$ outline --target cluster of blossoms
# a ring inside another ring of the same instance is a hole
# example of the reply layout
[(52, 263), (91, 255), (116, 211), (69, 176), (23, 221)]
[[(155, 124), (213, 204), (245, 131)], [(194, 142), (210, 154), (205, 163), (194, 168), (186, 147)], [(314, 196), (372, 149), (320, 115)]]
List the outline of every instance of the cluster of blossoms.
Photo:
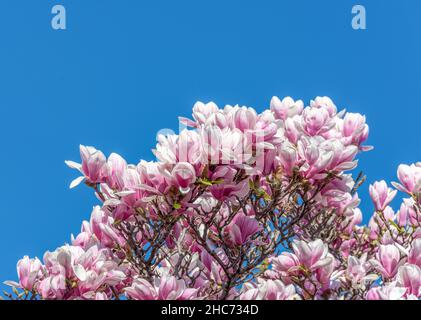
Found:
[[(252, 108), (226, 105), (222, 110), (214, 103), (196, 103), (193, 108), (193, 119), (179, 118), (185, 129), (178, 134), (160, 135), (154, 153), (158, 161), (129, 164), (120, 156), (113, 153), (108, 158), (100, 151), (92, 147), (80, 146), (82, 164), (66, 161), (68, 166), (79, 171), (82, 175), (71, 183), (72, 188), (83, 182), (93, 189), (102, 205), (94, 208), (89, 221), (83, 222), (81, 232), (66, 245), (44, 255), (43, 262), (25, 257), (17, 264), (19, 282), (8, 281), (16, 295), (8, 294), (9, 298), (28, 299), (157, 299), (169, 300), (196, 299), (420, 299), (421, 292), (421, 164), (401, 165), (398, 170), (399, 183), (393, 183), (394, 191), (383, 181), (370, 185), (370, 194), (376, 209), (367, 227), (363, 225), (357, 190), (365, 179), (361, 174), (354, 179), (349, 172), (357, 166), (357, 153), (370, 150), (365, 144), (369, 130), (363, 115), (338, 110), (329, 97), (318, 97), (305, 107), (303, 102), (273, 97), (269, 109), (259, 114)], [(398, 190), (407, 195), (397, 213), (389, 206)]]

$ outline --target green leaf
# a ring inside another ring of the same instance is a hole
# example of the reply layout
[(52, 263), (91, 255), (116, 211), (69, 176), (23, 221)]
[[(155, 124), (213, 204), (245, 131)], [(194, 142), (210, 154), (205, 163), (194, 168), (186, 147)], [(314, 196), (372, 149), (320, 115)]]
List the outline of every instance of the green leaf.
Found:
[(203, 178), (205, 179), (202, 178), (198, 179), (198, 182), (203, 185), (208, 186), (212, 186), (212, 182), (205, 178)]
[(174, 202), (173, 207), (173, 208), (178, 210), (179, 209), (181, 208), (181, 204), (177, 202)]
[(220, 184), (224, 182), (224, 179), (220, 178), (216, 180), (214, 180), (210, 183), (215, 184)]
[(211, 186), (216, 184), (220, 184), (224, 182), (224, 179), (220, 178), (215, 180), (210, 180), (206, 178), (199, 178), (198, 180), (198, 184), (199, 183), (206, 186)]
[(406, 230), (405, 229), (396, 224), (397, 223), (392, 220), (389, 220), (390, 224), (394, 226), (400, 233), (402, 233)]
[(269, 194), (268, 195), (265, 191), (264, 193), (264, 197), (263, 195), (265, 201), (271, 201), (272, 199)]

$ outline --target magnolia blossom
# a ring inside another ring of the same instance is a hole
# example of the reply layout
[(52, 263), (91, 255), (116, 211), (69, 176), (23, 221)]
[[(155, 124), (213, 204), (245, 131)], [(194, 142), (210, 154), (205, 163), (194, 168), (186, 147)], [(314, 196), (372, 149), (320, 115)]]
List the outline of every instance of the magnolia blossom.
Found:
[(228, 232), (232, 242), (236, 245), (240, 246), (246, 243), (252, 235), (253, 236), (260, 228), (259, 224), (255, 218), (246, 216), (244, 213), (239, 213), (241, 214), (236, 215), (231, 224), (227, 228), (226, 232)]
[(195, 182), (196, 178), (195, 171), (194, 167), (190, 164), (186, 162), (184, 163), (179, 163), (173, 168), (172, 172), (172, 176), (174, 180), (175, 185), (179, 187), (181, 192), (186, 193), (189, 191), (189, 186), (193, 183)]
[(372, 185), (369, 186), (370, 196), (375, 206), (376, 210), (382, 211), (383, 210), (387, 207), (396, 195), (398, 191), (388, 188), (386, 182), (383, 180), (379, 182), (376, 182)]
[(137, 300), (187, 300), (194, 299), (197, 291), (197, 289), (191, 288), (186, 288), (186, 283), (182, 280), (178, 280), (172, 276), (165, 276), (160, 278), (155, 278), (153, 284), (144, 279), (137, 279), (133, 282), (132, 286), (125, 289), (125, 291), (130, 298)]
[(324, 267), (328, 265), (333, 263), (334, 259), (328, 252), (328, 246), (319, 239), (309, 243), (307, 243), (304, 241), (297, 241), (292, 244), (294, 252), (297, 257), (299, 262), (304, 266), (313, 271)]
[(421, 268), (421, 238), (417, 238), (419, 239), (414, 240), (412, 244), (411, 248), (408, 254), (408, 263), (416, 265)]
[(401, 263), (401, 257), (399, 249), (395, 245), (391, 244), (385, 245), (380, 245), (379, 250), (376, 255), (376, 259), (372, 260), (373, 265), (381, 272), (383, 276), (387, 278), (391, 278), (395, 276), (399, 267)]
[(393, 283), (393, 282), (381, 287), (374, 287), (369, 290), (366, 296), (367, 300), (405, 300), (405, 295), (406, 289), (402, 287), (396, 286), (396, 283)]
[(284, 285), (283, 281), (277, 280), (261, 280), (255, 285), (246, 284), (244, 290), (245, 290), (240, 296), (240, 300), (292, 300), (300, 298), (296, 293), (294, 285)]
[[(374, 214), (366, 220), (367, 212), (361, 209), (358, 188), (366, 188), (363, 175), (355, 176), (359, 153), (373, 148), (365, 144), (369, 134), (369, 128), (364, 115), (340, 110), (329, 97), (317, 97), (306, 106), (302, 100), (273, 97), (268, 108), (260, 113), (250, 106), (228, 105), (220, 107), (213, 102), (197, 102), (193, 107), (192, 118), (179, 118), (183, 127), (179, 134), (159, 134), (153, 153), (157, 160), (131, 164), (114, 152), (107, 156), (92, 146), (80, 146), (81, 162), (65, 161), (69, 167), (78, 171), (80, 175), (69, 185), (72, 189), (82, 182), (93, 191), (99, 203), (83, 223), (80, 232), (70, 237), (70, 242), (44, 254), (43, 259), (25, 257), (17, 263), (18, 282), (6, 281), (13, 289), (6, 297), (13, 299), (107, 300), (112, 299), (158, 300), (227, 299), (257, 300), (322, 299), (360, 300), (397, 299), (415, 300), (421, 298), (421, 163), (400, 165), (397, 174), (399, 183), (391, 183), (397, 190), (388, 187), (386, 181), (374, 182), (369, 188)], [(399, 190), (405, 197), (396, 209), (392, 202)]]
[(291, 118), (296, 115), (300, 115), (303, 111), (304, 107), (303, 101), (299, 100), (298, 101), (294, 101), (291, 97), (287, 97), (282, 100), (281, 100), (277, 97), (273, 97), (270, 103), (270, 108), (274, 115), (277, 119), (286, 120), (287, 118)]
[(401, 184), (397, 183), (392, 184), (399, 190), (410, 194), (413, 193), (419, 193), (421, 190), (421, 165), (417, 164), (417, 165), (413, 164), (409, 166), (402, 164), (398, 168), (397, 174)]
[(38, 258), (33, 259), (29, 259), (26, 255), (23, 259), (19, 260), (17, 266), (17, 270), (19, 278), (19, 282), (22, 288), (31, 291), (37, 279), (41, 276), (42, 272), (41, 267), (42, 269), (42, 264)]
[(347, 276), (351, 279), (351, 281), (355, 284), (363, 283), (364, 284), (368, 282), (377, 280), (378, 276), (373, 273), (369, 273), (370, 269), (370, 264), (367, 260), (367, 253), (365, 253), (359, 258), (352, 256), (348, 256), (348, 266), (346, 272)]
[(407, 294), (417, 297), (420, 295), (421, 283), (421, 268), (416, 265), (408, 264), (400, 267), (397, 278), (397, 282), (401, 287), (405, 287), (407, 290)]

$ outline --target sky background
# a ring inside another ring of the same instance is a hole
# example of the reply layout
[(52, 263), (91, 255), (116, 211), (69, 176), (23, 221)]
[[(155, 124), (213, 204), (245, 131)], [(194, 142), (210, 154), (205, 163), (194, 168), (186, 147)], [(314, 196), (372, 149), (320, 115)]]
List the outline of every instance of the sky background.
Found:
[[(90, 189), (82, 186), (70, 191), (67, 186), (78, 173), (65, 166), (64, 159), (79, 160), (79, 144), (92, 145), (106, 153), (117, 152), (134, 164), (141, 159), (152, 160), (156, 133), (163, 128), (178, 129), (177, 116), (190, 116), (194, 101), (213, 101), (222, 107), (226, 104), (248, 105), (259, 111), (266, 109), (272, 96), (288, 96), (308, 102), (316, 96), (329, 95), (340, 108), (365, 114), (370, 127), (369, 144), (375, 145), (375, 150), (361, 155), (359, 167), (369, 178), (360, 190), (364, 214), (368, 217), (373, 209), (368, 200), (368, 184), (378, 179), (395, 180), (397, 164), (420, 161), (421, 79), (421, 2), (417, 0), (383, 1), (374, 0), (308, 1), (300, 0), (271, 1), (223, 0), (203, 1), (55, 0), (0, 0), (0, 165), (1, 171), (0, 194), (0, 280), (16, 280), (16, 261), (25, 255), (42, 257), (45, 250), (52, 250), (70, 240), (70, 234), (79, 232), (82, 220), (88, 219), (96, 200)], [(367, 31), (354, 31), (351, 26), (351, 8), (362, 3), (367, 9)], [(63, 4), (67, 11), (67, 30), (56, 31), (51, 28), (51, 8), (56, 4)]]

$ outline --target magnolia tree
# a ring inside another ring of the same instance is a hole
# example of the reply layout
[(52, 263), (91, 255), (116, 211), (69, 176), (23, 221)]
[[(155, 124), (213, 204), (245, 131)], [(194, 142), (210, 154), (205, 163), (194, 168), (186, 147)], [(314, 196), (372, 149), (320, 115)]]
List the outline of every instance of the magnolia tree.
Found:
[[(155, 151), (156, 162), (141, 161), (137, 165), (129, 164), (120, 156), (113, 153), (107, 158), (93, 147), (80, 146), (82, 164), (66, 160), (67, 165), (82, 174), (70, 184), (74, 187), (83, 182), (93, 190), (102, 205), (94, 207), (89, 221), (84, 221), (80, 233), (67, 244), (43, 255), (43, 261), (25, 257), (17, 263), (19, 282), (7, 281), (14, 293), (5, 293), (11, 299), (136, 299), (144, 300), (235, 299), (251, 300), (256, 299), (419, 299), (421, 282), (421, 163), (398, 166), (398, 183), (392, 183), (396, 190), (389, 188), (385, 181), (376, 182), (368, 188), (375, 210), (367, 226), (363, 225), (357, 190), (364, 180), (362, 173), (354, 179), (349, 172), (357, 166), (356, 154), (371, 149), (363, 144), (370, 132), (363, 115), (338, 110), (328, 97), (318, 97), (305, 108), (302, 101), (273, 97), (269, 109), (259, 114), (251, 107), (227, 106), (220, 110), (214, 103), (196, 103), (193, 108), (193, 119), (179, 118), (184, 127), (179, 134), (159, 135)], [(399, 190), (405, 197), (397, 213), (389, 205)]]

